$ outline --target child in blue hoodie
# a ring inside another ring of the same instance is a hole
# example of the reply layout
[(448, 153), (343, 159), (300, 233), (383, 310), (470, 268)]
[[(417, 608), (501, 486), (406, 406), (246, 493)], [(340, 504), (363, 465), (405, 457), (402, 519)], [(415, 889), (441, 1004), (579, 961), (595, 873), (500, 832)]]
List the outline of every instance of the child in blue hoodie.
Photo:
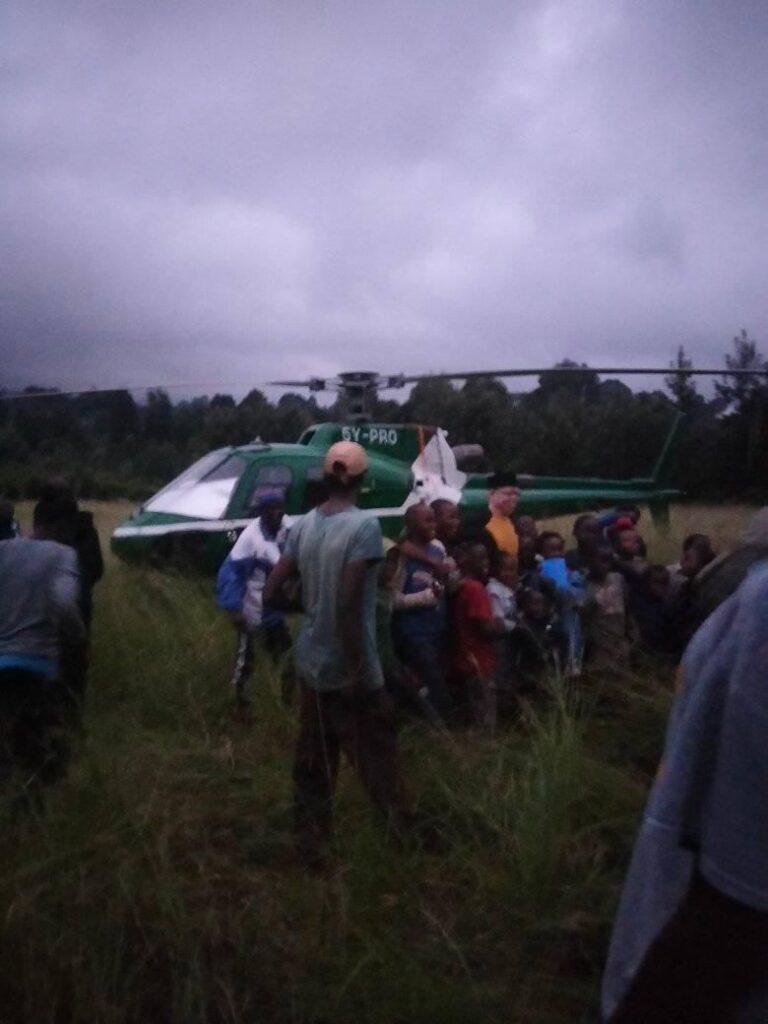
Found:
[(539, 537), (539, 552), (541, 559), (539, 570), (542, 579), (549, 581), (555, 592), (561, 626), (566, 642), (566, 660), (565, 671), (567, 676), (577, 676), (581, 674), (584, 644), (580, 613), (586, 592), (586, 582), (584, 574), (580, 570), (568, 568), (566, 563), (564, 538), (556, 531), (545, 531)]

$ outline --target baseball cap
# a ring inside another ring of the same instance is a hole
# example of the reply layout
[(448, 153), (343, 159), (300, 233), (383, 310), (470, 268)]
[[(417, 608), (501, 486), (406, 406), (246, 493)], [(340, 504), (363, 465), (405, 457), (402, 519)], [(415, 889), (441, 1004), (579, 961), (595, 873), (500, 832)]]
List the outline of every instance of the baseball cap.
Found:
[(274, 508), (285, 506), (285, 495), (283, 490), (274, 488), (270, 488), (260, 492), (256, 495), (254, 504), (257, 510), (261, 512)]
[(356, 442), (346, 441), (340, 441), (332, 445), (325, 454), (323, 466), (323, 470), (326, 475), (335, 477), (345, 483), (350, 479), (361, 476), (368, 469), (368, 458), (365, 449)]

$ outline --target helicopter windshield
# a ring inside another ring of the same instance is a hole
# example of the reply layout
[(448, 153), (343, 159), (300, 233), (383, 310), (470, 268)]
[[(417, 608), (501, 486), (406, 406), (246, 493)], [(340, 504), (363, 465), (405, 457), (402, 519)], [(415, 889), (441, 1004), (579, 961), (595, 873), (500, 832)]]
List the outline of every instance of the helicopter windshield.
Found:
[(149, 500), (143, 507), (146, 511), (213, 519), (220, 518), (224, 515), (235, 487), (247, 464), (246, 460), (225, 450), (211, 453), (198, 461)]

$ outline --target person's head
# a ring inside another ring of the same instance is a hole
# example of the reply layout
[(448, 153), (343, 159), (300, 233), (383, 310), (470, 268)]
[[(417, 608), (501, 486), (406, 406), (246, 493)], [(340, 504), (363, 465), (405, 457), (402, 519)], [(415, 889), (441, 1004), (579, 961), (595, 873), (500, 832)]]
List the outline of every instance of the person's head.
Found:
[(683, 543), (680, 561), (680, 573), (687, 578), (692, 578), (716, 557), (709, 537), (703, 534), (695, 533), (686, 537)]
[(523, 618), (528, 622), (534, 624), (539, 624), (548, 622), (551, 616), (551, 609), (549, 600), (543, 592), (533, 587), (526, 587), (518, 597), (518, 608)]
[(662, 565), (652, 565), (647, 570), (644, 576), (645, 587), (648, 595), (655, 600), (662, 601), (666, 599), (669, 593), (670, 583), (670, 575), (668, 569)]
[(634, 527), (623, 527), (616, 532), (615, 546), (616, 552), (621, 559), (629, 560), (635, 557), (639, 554), (639, 537), (637, 532)]
[(593, 551), (588, 561), (589, 574), (589, 578), (598, 582), (602, 582), (612, 570), (613, 566), (613, 559), (614, 555), (610, 547), (602, 545)]
[(598, 519), (595, 515), (589, 513), (578, 516), (574, 522), (572, 533), (580, 552), (586, 553), (595, 549), (600, 543), (602, 534), (602, 530)]
[(538, 538), (538, 553), (545, 559), (562, 557), (564, 553), (565, 542), (562, 536), (555, 531), (543, 531)]
[(487, 547), (482, 542), (469, 542), (461, 548), (458, 558), (458, 562), (463, 575), (483, 583), (487, 583), (490, 573), (490, 561)]
[(0, 540), (8, 539), (14, 536), (14, 522), (15, 508), (12, 502), (5, 499), (0, 499)]
[(507, 552), (497, 550), (491, 562), (491, 575), (504, 585), (510, 589), (514, 589), (518, 582), (519, 577), (518, 572), (518, 560), (512, 555)]
[(408, 539), (418, 544), (429, 544), (435, 537), (435, 525), (436, 519), (435, 514), (431, 506), (422, 502), (410, 506), (406, 511), (404, 518), (405, 531)]
[(368, 458), (365, 449), (354, 441), (340, 441), (332, 445), (325, 454), (323, 465), (324, 479), (329, 495), (339, 497), (347, 497), (354, 501), (361, 486), (368, 467)]
[(530, 536), (537, 539), (538, 533), (537, 525), (533, 516), (527, 515), (519, 515), (515, 517), (515, 526), (518, 537)]
[(43, 540), (53, 540), (62, 543), (71, 543), (77, 518), (78, 508), (73, 498), (43, 498), (36, 504), (33, 515), (33, 526), (35, 538)]
[(692, 534), (684, 540), (680, 561), (680, 574), (690, 580), (695, 576), (716, 557), (710, 541), (706, 535), (698, 534)]
[(39, 497), (41, 501), (55, 501), (60, 499), (75, 502), (76, 504), (76, 497), (74, 489), (66, 479), (62, 476), (56, 476), (47, 479), (40, 489)]
[(279, 530), (283, 520), (285, 500), (283, 492), (278, 490), (271, 490), (260, 494), (257, 503), (257, 513), (260, 518), (263, 531), (267, 534), (274, 536)]
[(447, 499), (436, 499), (430, 504), (435, 516), (435, 528), (436, 536), (445, 544), (453, 542), (458, 535), (461, 525), (461, 516), (459, 508), (455, 503)]
[(512, 517), (518, 505), (520, 493), (517, 483), (517, 479), (514, 473), (505, 471), (493, 474), (489, 480), (489, 507), (492, 513), (499, 516)]

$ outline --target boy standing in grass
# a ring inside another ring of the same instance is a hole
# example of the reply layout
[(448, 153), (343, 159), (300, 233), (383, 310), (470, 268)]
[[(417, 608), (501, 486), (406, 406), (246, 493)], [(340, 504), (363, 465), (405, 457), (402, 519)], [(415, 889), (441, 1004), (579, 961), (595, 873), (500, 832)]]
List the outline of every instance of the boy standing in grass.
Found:
[(613, 570), (614, 560), (613, 552), (608, 548), (603, 547), (594, 555), (587, 578), (584, 612), (587, 662), (590, 669), (596, 671), (608, 671), (627, 668), (629, 663), (629, 625), (627, 612), (628, 592), (627, 584), (622, 574)]
[(506, 625), (494, 617), (490, 596), (486, 588), (490, 567), (487, 549), (482, 543), (468, 544), (461, 554), (461, 566), (464, 578), (454, 600), (453, 670), (458, 687), (468, 699), (472, 719), (475, 726), (491, 736), (496, 729), (496, 696), (494, 678), (496, 666), (495, 640), (506, 633)]
[(561, 666), (562, 637), (553, 622), (553, 612), (552, 599), (548, 593), (532, 587), (523, 587), (518, 594), (518, 616), (517, 627), (511, 637), (512, 668), (519, 695), (534, 694), (547, 674), (559, 674)]
[(496, 659), (495, 684), (498, 705), (511, 705), (515, 688), (512, 665), (512, 636), (517, 626), (518, 613), (516, 591), (519, 583), (517, 559), (506, 553), (497, 551), (491, 560), (491, 573), (487, 588), (494, 620), (503, 632), (494, 640)]
[(243, 531), (219, 571), (217, 579), (217, 604), (228, 613), (237, 631), (236, 659), (232, 679), (237, 716), (246, 722), (251, 720), (250, 682), (253, 672), (256, 644), (260, 643), (274, 658), (284, 654), (291, 646), (290, 635), (282, 613), (269, 607), (262, 597), (267, 577), (278, 561), (284, 546), (288, 528), (284, 515), (284, 497), (281, 491), (274, 490), (261, 494), (257, 509), (259, 515)]
[(572, 532), (577, 547), (566, 552), (566, 561), (569, 569), (586, 572), (595, 554), (602, 542), (602, 529), (598, 517), (590, 512), (578, 516), (574, 522)]
[(368, 463), (366, 451), (355, 442), (337, 442), (326, 453), (323, 467), (329, 498), (305, 516), (292, 529), (284, 553), (267, 582), (263, 596), (268, 605), (277, 601), (285, 583), (299, 575), (305, 616), (295, 649), (296, 666), (302, 689), (299, 728), (293, 772), (297, 853), (310, 868), (322, 866), (324, 848), (331, 836), (333, 795), (341, 750), (357, 770), (372, 801), (397, 831), (403, 830), (406, 815), (397, 762), (396, 732), (391, 702), (383, 687), (383, 674), (376, 647), (376, 611), (377, 567), (383, 556), (382, 533), (377, 519), (355, 507)]
[(445, 717), (448, 710), (448, 700), (445, 685), (445, 658), (444, 649), (447, 626), (443, 587), (437, 572), (444, 559), (442, 547), (435, 544), (435, 513), (429, 505), (421, 503), (408, 507), (405, 516), (406, 539), (403, 545), (401, 595), (407, 601), (394, 601), (393, 629), (398, 656), (428, 690), (430, 701), (440, 715)]
[(539, 572), (542, 579), (549, 581), (554, 590), (558, 613), (560, 630), (565, 640), (565, 673), (569, 676), (577, 676), (581, 673), (584, 643), (580, 614), (580, 608), (584, 601), (586, 590), (585, 576), (580, 570), (568, 568), (565, 552), (565, 543), (563, 537), (555, 531), (548, 531), (541, 534), (539, 540), (541, 559)]

